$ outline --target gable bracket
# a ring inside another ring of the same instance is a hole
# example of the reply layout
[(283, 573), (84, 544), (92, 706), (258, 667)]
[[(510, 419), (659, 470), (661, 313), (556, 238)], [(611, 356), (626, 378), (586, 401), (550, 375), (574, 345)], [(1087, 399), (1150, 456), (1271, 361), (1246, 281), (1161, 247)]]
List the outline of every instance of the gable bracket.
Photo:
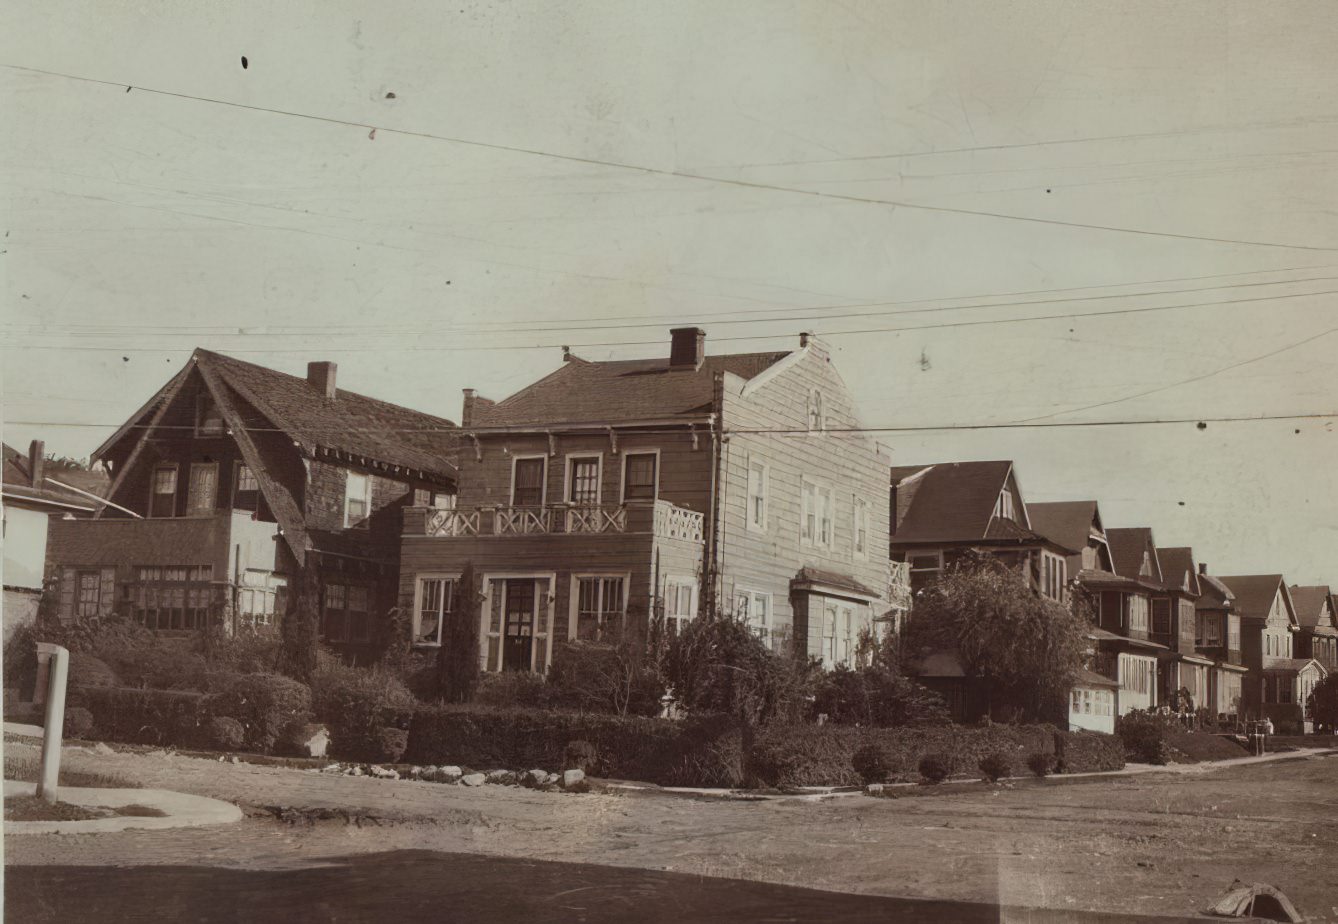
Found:
[(619, 451), (618, 447), (617, 434), (612, 426), (606, 428), (610, 438), (611, 452), (614, 455), (618, 455)]
[(476, 434), (470, 433), (469, 435), (474, 447), (476, 461), (482, 461), (483, 453), (481, 442)]
[(548, 442), (548, 453), (550, 457), (556, 457), (557, 453), (556, 439), (552, 431), (546, 431), (546, 434)]

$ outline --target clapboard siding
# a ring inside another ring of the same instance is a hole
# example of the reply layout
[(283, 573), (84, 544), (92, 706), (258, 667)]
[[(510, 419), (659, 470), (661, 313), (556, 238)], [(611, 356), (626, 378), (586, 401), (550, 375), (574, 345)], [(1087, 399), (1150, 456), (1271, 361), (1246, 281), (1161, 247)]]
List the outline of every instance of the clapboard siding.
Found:
[[(793, 629), (799, 650), (809, 650), (804, 602), (790, 600), (790, 583), (803, 567), (813, 567), (849, 576), (882, 595), (886, 590), (888, 562), (888, 461), (866, 435), (857, 433), (756, 433), (760, 430), (801, 431), (807, 428), (810, 396), (814, 389), (821, 391), (828, 432), (860, 427), (852, 398), (820, 343), (812, 342), (804, 357), (748, 395), (741, 395), (741, 380), (727, 380), (723, 402), (726, 437), (721, 459), (721, 595), (731, 601), (736, 590), (747, 589), (771, 594), (775, 627)], [(802, 482), (805, 477), (833, 489), (833, 542), (828, 550), (801, 545)], [(766, 531), (753, 532), (747, 527), (748, 467), (758, 457), (769, 469)], [(867, 552), (861, 556), (854, 553), (853, 518), (856, 497), (867, 502)]]

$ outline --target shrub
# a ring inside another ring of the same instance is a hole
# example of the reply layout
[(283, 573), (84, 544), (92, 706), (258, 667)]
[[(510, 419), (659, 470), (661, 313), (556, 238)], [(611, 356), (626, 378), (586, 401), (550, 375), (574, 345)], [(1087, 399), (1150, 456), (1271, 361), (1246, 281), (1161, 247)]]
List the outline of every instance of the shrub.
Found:
[(479, 705), (506, 708), (531, 708), (544, 709), (552, 706), (553, 692), (543, 675), (527, 671), (504, 671), (482, 675), (475, 690), (473, 701)]
[(568, 743), (580, 740), (591, 743), (598, 755), (601, 773), (610, 777), (641, 780), (666, 785), (739, 786), (743, 780), (741, 736), (735, 722), (721, 716), (699, 716), (679, 721), (582, 713), (446, 705), (420, 708), (413, 717), (405, 760), (416, 764), (450, 764), (479, 767), (554, 768), (564, 765)]
[(408, 739), (408, 732), (404, 729), (393, 727), (384, 727), (378, 730), (378, 753), (375, 759), (379, 762), (398, 763), (402, 758), (407, 747)]
[(118, 643), (97, 648), (97, 654), (119, 677), (123, 685), (156, 689), (208, 692), (207, 679), (214, 667), (198, 652), (191, 649), (184, 639), (163, 639), (154, 644), (128, 646)]
[(106, 740), (161, 745), (190, 746), (199, 741), (205, 716), (205, 695), (193, 692), (150, 690), (114, 687), (110, 688), (90, 688), (83, 691), (83, 700), (91, 713), (100, 736)]
[(1170, 751), (1166, 739), (1169, 729), (1176, 720), (1172, 717), (1162, 716), (1150, 711), (1134, 710), (1120, 717), (1116, 722), (1117, 733), (1122, 741), (1128, 759), (1137, 762), (1162, 765), (1169, 761)]
[(938, 784), (948, 778), (952, 771), (952, 762), (947, 756), (940, 754), (927, 754), (919, 760), (918, 769), (921, 776), (929, 784)]
[(387, 761), (383, 730), (389, 728), (407, 729), (417, 701), (399, 679), (379, 668), (357, 668), (345, 664), (332, 654), (322, 652), (312, 679), (312, 705), (316, 718), (326, 725), (330, 732), (332, 755), (351, 760)]
[(1001, 752), (996, 752), (988, 755), (978, 762), (978, 767), (985, 779), (991, 782), (998, 782), (1012, 775), (1013, 771), (1013, 765), (1009, 756)]
[(311, 717), (312, 693), (306, 685), (278, 673), (229, 674), (218, 686), (218, 691), (209, 696), (208, 709), (210, 714), (228, 716), (238, 720), (244, 728), (244, 746), (262, 753), (271, 752), (290, 727), (308, 723)]
[(600, 763), (598, 748), (590, 742), (582, 739), (567, 742), (563, 757), (562, 770), (573, 769), (579, 769), (588, 774), (594, 774), (598, 771)]
[(1088, 731), (1058, 732), (1054, 736), (1056, 759), (1055, 770), (1062, 773), (1078, 773), (1110, 771), (1124, 769), (1126, 756), (1124, 743), (1119, 736)]
[(1055, 755), (1043, 752), (1034, 752), (1027, 758), (1027, 766), (1035, 776), (1043, 778), (1053, 772), (1056, 763)]
[(483, 599), (479, 580), (476, 576), (472, 561), (466, 561), (461, 574), (455, 585), (455, 604), (450, 613), (445, 616), (441, 630), (441, 643), (436, 655), (436, 695), (447, 702), (464, 703), (471, 701), (480, 680), (479, 649), (480, 607)]
[(564, 705), (583, 710), (624, 715), (656, 715), (660, 708), (660, 699), (664, 691), (663, 679), (654, 663), (646, 656), (644, 648), (629, 640), (621, 640), (613, 643), (571, 642), (558, 647), (550, 670), (549, 682), (554, 698)]
[(828, 715), (828, 720), (838, 724), (867, 725), (891, 727), (914, 725), (947, 725), (950, 721), (950, 714), (942, 698), (918, 684), (894, 673), (886, 667), (876, 665), (855, 670), (841, 666), (825, 674), (818, 680), (812, 712)]
[(114, 670), (102, 660), (85, 652), (71, 652), (68, 671), (68, 687), (107, 687), (120, 686), (121, 682)]
[(884, 783), (898, 769), (895, 757), (884, 744), (872, 743), (860, 747), (854, 754), (851, 762), (852, 768), (865, 784)]
[(280, 640), (277, 633), (242, 627), (233, 636), (208, 637), (203, 654), (214, 668), (239, 673), (274, 673), (280, 656)]
[(95, 724), (93, 714), (89, 709), (82, 707), (74, 707), (65, 709), (63, 723), (63, 737), (68, 738), (85, 738), (92, 730)]
[(205, 739), (209, 746), (219, 751), (235, 751), (240, 749), (243, 745), (245, 737), (245, 729), (239, 721), (227, 716), (213, 716), (207, 722), (205, 728)]

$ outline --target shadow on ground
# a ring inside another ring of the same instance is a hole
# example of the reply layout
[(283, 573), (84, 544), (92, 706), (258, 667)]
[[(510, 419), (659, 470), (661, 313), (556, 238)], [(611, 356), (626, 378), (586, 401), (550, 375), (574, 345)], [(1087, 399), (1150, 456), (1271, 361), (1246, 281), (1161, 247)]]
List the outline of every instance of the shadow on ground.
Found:
[(318, 866), (277, 871), (188, 866), (10, 866), (5, 873), (5, 906), (11, 920), (33, 923), (51, 921), (128, 922), (150, 921), (303, 922), (469, 922), (475, 924), (570, 922), (806, 922), (810, 921), (889, 922), (1025, 922), (1029, 924), (1076, 921), (1116, 924), (1187, 919), (1057, 911), (1001, 910), (992, 905), (852, 895), (755, 882), (700, 877), (677, 873), (425, 851), (397, 851), (335, 859)]

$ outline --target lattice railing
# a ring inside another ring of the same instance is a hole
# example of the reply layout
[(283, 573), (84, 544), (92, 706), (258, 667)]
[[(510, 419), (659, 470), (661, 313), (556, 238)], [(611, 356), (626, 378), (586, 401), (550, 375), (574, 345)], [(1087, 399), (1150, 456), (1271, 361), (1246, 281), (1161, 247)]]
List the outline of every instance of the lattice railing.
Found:
[(565, 508), (564, 532), (583, 534), (618, 533), (627, 532), (627, 508), (623, 505), (578, 505)]
[(671, 504), (665, 501), (657, 501), (655, 505), (654, 522), (655, 535), (662, 538), (678, 539), (697, 542), (704, 541), (704, 514)]
[(521, 535), (546, 534), (552, 531), (551, 507), (512, 507), (498, 506), (494, 512), (494, 535)]
[(425, 523), (425, 534), (434, 537), (478, 536), (480, 527), (481, 515), (479, 510), (433, 510), (428, 511)]

